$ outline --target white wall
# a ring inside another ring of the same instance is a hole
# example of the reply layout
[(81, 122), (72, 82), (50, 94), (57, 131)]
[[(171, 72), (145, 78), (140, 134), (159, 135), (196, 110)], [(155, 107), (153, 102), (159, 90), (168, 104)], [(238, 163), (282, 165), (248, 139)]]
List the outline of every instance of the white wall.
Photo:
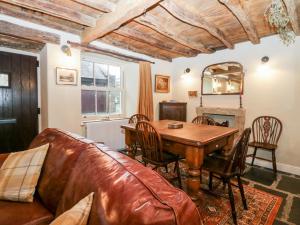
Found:
[(60, 49), (60, 45), (47, 44), (42, 51), (41, 56), (42, 96), (42, 128), (51, 127), (58, 128), (69, 131), (80, 133), (81, 116), (80, 112), (81, 110), (80, 79), (78, 78), (78, 85), (56, 85), (56, 67), (75, 69), (78, 71), (78, 77), (80, 74), (80, 50), (76, 49), (72, 49), (72, 56), (70, 57), (65, 55)]
[[(179, 101), (184, 101), (188, 102), (188, 120), (191, 120), (196, 114), (195, 108), (199, 106), (200, 98), (188, 98), (187, 90), (194, 90), (201, 91), (201, 75), (204, 68), (211, 64), (228, 61), (235, 61), (239, 62), (244, 66), (245, 74), (245, 93), (243, 99), (244, 107), (246, 110), (246, 126), (250, 126), (254, 118), (261, 115), (272, 115), (281, 119), (283, 123), (283, 134), (280, 140), (277, 155), (277, 159), (279, 163), (300, 167), (300, 153), (299, 149), (300, 143), (299, 133), (300, 121), (299, 117), (300, 111), (300, 83), (299, 72), (300, 67), (299, 63), (300, 53), (300, 37), (293, 46), (287, 47), (281, 43), (277, 36), (261, 39), (261, 44), (257, 45), (253, 45), (249, 42), (236, 45), (235, 50), (224, 50), (208, 55), (200, 55), (194, 58), (187, 59), (183, 58), (174, 60), (173, 67), (174, 71), (173, 88), (173, 98)], [(230, 107), (239, 108), (239, 96), (203, 96), (203, 102), (204, 106)], [(269, 56), (270, 60), (268, 64), (269, 69), (263, 74), (258, 71), (263, 56)], [(190, 79), (185, 80), (180, 77), (183, 71), (187, 67), (191, 68), (191, 75)]]

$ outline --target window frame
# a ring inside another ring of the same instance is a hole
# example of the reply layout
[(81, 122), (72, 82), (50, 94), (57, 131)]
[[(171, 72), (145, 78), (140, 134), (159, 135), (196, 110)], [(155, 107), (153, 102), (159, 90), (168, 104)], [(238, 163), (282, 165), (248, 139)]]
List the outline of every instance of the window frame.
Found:
[[(126, 114), (125, 109), (126, 109), (125, 102), (125, 84), (124, 71), (123, 66), (115, 62), (98, 58), (96, 57), (91, 57), (83, 56), (81, 59), (81, 67), (83, 62), (84, 61), (92, 63), (93, 63), (93, 85), (90, 86), (81, 84), (81, 97), (82, 95), (82, 90), (86, 90), (95, 91), (95, 113), (83, 113), (82, 110), (82, 102), (81, 105), (81, 114), (84, 118), (93, 117), (99, 117), (99, 118), (103, 117), (107, 118), (122, 117)], [(96, 86), (95, 72), (94, 71), (95, 64), (103, 64), (108, 66), (115, 66), (120, 68), (120, 87), (117, 88), (113, 87), (109, 87), (109, 76), (108, 77), (108, 86), (104, 87)], [(121, 113), (111, 113), (109, 112), (110, 104), (110, 98), (111, 92), (115, 92), (113, 91), (120, 92), (121, 96), (120, 101), (121, 108), (120, 106)], [(98, 91), (104, 91), (108, 93), (108, 95), (106, 99), (106, 113), (99, 113), (97, 110), (97, 96), (96, 96)], [(80, 78), (82, 78), (82, 72), (81, 70), (81, 74)]]

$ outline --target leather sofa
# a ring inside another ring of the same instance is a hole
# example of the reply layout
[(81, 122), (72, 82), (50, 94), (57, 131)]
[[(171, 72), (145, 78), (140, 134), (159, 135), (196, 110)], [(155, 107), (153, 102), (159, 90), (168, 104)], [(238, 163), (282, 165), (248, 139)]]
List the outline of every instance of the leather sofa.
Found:
[[(93, 225), (187, 225), (198, 225), (202, 224), (198, 210), (186, 193), (174, 187), (163, 178), (155, 172), (132, 159), (101, 144), (96, 144), (82, 137), (54, 129), (46, 129), (35, 138), (31, 144), (30, 148), (50, 143), (49, 148), (37, 187), (33, 203), (22, 203), (6, 201), (0, 201), (0, 225), (41, 225), (48, 224), (56, 217), (66, 211), (91, 192), (95, 192), (93, 203), (88, 224)], [(8, 155), (8, 154), (0, 154), (0, 167)]]

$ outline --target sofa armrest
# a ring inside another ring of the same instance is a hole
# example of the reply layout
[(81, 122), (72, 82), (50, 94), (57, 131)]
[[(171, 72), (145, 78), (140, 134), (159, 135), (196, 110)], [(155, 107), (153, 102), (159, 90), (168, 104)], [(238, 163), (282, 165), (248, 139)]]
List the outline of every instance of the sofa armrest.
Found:
[(9, 154), (10, 153), (6, 153), (4, 154), (0, 154), (0, 168), (8, 156)]

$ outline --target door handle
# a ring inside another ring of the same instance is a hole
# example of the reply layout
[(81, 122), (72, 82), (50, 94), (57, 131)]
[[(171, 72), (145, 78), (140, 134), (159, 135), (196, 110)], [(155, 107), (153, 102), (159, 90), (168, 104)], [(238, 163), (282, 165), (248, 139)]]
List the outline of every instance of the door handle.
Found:
[(2, 124), (3, 125), (12, 124), (16, 124), (17, 120), (15, 119), (0, 119), (0, 126)]

